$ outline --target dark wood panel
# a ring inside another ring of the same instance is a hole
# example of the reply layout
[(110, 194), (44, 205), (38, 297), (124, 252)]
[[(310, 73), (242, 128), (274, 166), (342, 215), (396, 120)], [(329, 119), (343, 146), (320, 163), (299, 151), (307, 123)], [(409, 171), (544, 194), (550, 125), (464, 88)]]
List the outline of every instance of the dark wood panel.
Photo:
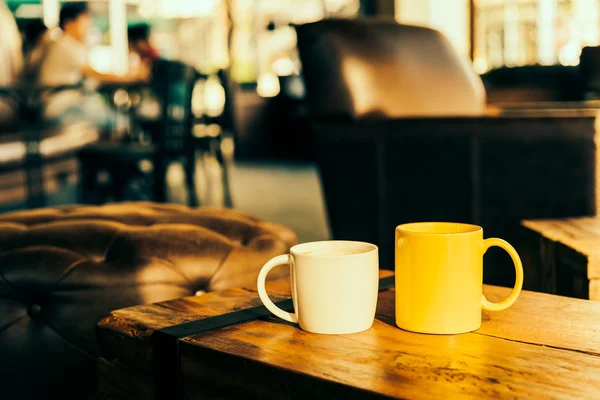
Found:
[[(397, 329), (393, 321), (393, 291), (382, 293), (384, 308), (379, 310), (378, 319), (370, 330), (353, 335), (316, 335), (307, 333), (279, 320), (258, 321), (187, 339), (181, 345), (183, 372), (186, 378), (201, 383), (208, 383), (239, 393), (252, 393), (261, 398), (344, 398), (348, 396), (359, 398), (377, 394), (397, 398), (459, 398), (515, 397), (534, 398), (545, 397), (550, 391), (555, 398), (588, 397), (600, 390), (600, 376), (594, 373), (600, 368), (600, 341), (589, 315), (600, 315), (600, 304), (526, 292), (511, 312), (485, 313), (483, 327), (475, 333), (460, 335), (419, 335)], [(508, 295), (508, 290), (490, 286), (486, 291), (489, 298), (496, 301)]]
[[(526, 244), (520, 232), (520, 220), (531, 218), (557, 218), (592, 215), (597, 211), (596, 188), (596, 110), (515, 111), (503, 114), (474, 117), (445, 117), (390, 119), (368, 119), (356, 121), (324, 120), (315, 122), (313, 132), (318, 164), (323, 178), (324, 190), (331, 228), (336, 238), (361, 236), (360, 240), (369, 240), (380, 246), (382, 265), (391, 268), (394, 261), (394, 227), (403, 222), (434, 221), (470, 222), (482, 225), (486, 237), (500, 237), (508, 241), (519, 251), (524, 251)], [(515, 281), (509, 258), (503, 252), (494, 250), (485, 256), (484, 282), (508, 287)], [(357, 193), (361, 193), (364, 199), (356, 200)], [(355, 160), (355, 164), (348, 168), (349, 160)]]

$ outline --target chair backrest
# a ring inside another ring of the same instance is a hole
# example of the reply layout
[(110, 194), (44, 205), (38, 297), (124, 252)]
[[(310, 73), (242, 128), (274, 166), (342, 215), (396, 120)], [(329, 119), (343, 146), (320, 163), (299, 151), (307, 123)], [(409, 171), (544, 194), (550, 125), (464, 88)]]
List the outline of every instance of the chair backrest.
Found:
[(157, 132), (157, 137), (153, 138), (154, 142), (168, 154), (181, 152), (189, 146), (191, 137), (190, 121), (193, 117), (192, 110), (192, 95), (197, 76), (197, 72), (193, 67), (177, 61), (159, 60), (153, 64), (153, 79), (152, 86), (161, 103), (160, 127)]
[(225, 91), (225, 102), (223, 111), (219, 118), (219, 122), (223, 131), (230, 132), (235, 132), (235, 92), (239, 89), (232, 79), (229, 70), (221, 69), (216, 73)]
[(373, 117), (393, 117), (439, 115), (478, 115), (485, 111), (485, 91), (480, 78), (473, 72), (466, 59), (460, 56), (442, 34), (432, 29), (397, 24), (393, 21), (377, 19), (354, 19), (350, 20), (325, 20), (297, 27), (299, 53), (302, 62), (308, 99), (313, 116), (343, 116), (352, 118)]

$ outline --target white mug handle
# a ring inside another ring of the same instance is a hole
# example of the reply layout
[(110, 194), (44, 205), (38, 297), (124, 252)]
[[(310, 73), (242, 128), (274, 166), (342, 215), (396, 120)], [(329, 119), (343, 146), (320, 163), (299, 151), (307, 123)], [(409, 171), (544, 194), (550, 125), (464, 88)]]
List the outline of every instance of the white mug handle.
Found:
[(296, 314), (287, 312), (276, 306), (271, 300), (266, 292), (265, 285), (266, 278), (271, 269), (281, 265), (290, 263), (290, 255), (286, 254), (277, 256), (268, 261), (262, 268), (258, 276), (257, 285), (258, 293), (261, 300), (267, 309), (276, 316), (286, 321), (294, 323), (298, 323), (298, 318)]

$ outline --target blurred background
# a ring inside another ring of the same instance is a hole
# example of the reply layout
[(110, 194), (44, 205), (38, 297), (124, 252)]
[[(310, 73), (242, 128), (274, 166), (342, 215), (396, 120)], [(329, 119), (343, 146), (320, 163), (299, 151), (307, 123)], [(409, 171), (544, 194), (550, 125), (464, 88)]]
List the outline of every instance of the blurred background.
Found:
[[(161, 173), (151, 157), (137, 157), (132, 168), (100, 165), (97, 160), (107, 158), (88, 146), (102, 140), (142, 143), (157, 142), (160, 134), (152, 131), (161, 120), (160, 97), (154, 89), (111, 84), (91, 86), (86, 82), (82, 90), (98, 92), (117, 114), (109, 127), (50, 127), (43, 115), (45, 93), (15, 88), (16, 83), (40, 83), (27, 70), (28, 60), (44, 42), (60, 38), (59, 19), (62, 2), (58, 0), (1, 0), (0, 5), (0, 83), (5, 89), (0, 99), (0, 161), (2, 165), (0, 211), (79, 202), (102, 203), (119, 200), (152, 200), (232, 206), (294, 227), (304, 240), (330, 237), (309, 137), (309, 118), (302, 64), (298, 55), (296, 26), (325, 19), (378, 17), (412, 25), (430, 27), (444, 34), (454, 49), (480, 75), (485, 86), (488, 108), (547, 102), (595, 100), (595, 75), (590, 72), (582, 82), (582, 49), (596, 47), (600, 41), (600, 0), (201, 0), (113, 0), (85, 2), (92, 22), (85, 39), (89, 66), (101, 74), (123, 76), (141, 66), (141, 53), (132, 47), (132, 35), (144, 38), (161, 61), (185, 64), (194, 70), (189, 126), (195, 139), (195, 169), (177, 163), (168, 165), (165, 194), (151, 189)], [(192, 173), (198, 199), (193, 201), (185, 190), (187, 172)], [(266, 193), (258, 202), (254, 192)], [(594, 65), (593, 53), (586, 63)], [(38, 142), (40, 147), (25, 145)]]

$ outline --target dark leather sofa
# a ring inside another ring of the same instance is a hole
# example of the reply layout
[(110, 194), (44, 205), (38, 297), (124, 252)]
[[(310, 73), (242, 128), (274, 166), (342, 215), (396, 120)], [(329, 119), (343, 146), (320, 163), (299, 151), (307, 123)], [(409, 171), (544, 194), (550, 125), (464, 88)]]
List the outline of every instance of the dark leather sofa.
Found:
[[(486, 237), (501, 237), (512, 243), (526, 260), (528, 248), (520, 227), (520, 220), (526, 218), (555, 218), (596, 214), (596, 110), (544, 111), (488, 111), (486, 107), (483, 85), (464, 60), (457, 56), (448, 41), (436, 31), (379, 20), (326, 20), (297, 27), (298, 43), (310, 108), (312, 140), (321, 174), (332, 233), (335, 238), (365, 240), (379, 244), (382, 268), (394, 268), (394, 227), (401, 223), (417, 221), (454, 221), (481, 224)], [(509, 259), (502, 251), (491, 250), (485, 257), (484, 279), (488, 283), (512, 286), (515, 275)], [(528, 269), (526, 264), (525, 288), (538, 289), (539, 272)]]
[(295, 234), (286, 227), (269, 223), (230, 209), (203, 208), (193, 209), (177, 205), (160, 205), (148, 203), (126, 203), (101, 206), (67, 206), (0, 214), (0, 395), (1, 399), (73, 398), (80, 399), (94, 393), (96, 360), (99, 351), (94, 332), (95, 324), (112, 310), (135, 305), (200, 294), (204, 292), (253, 284), (262, 265), (273, 256), (287, 252), (297, 241)]
[(523, 103), (556, 102), (575, 102), (584, 100), (584, 94), (586, 83), (581, 66), (543, 65), (529, 65), (531, 66), (503, 67), (489, 71), (481, 76), (487, 92), (487, 103), (502, 107)]

